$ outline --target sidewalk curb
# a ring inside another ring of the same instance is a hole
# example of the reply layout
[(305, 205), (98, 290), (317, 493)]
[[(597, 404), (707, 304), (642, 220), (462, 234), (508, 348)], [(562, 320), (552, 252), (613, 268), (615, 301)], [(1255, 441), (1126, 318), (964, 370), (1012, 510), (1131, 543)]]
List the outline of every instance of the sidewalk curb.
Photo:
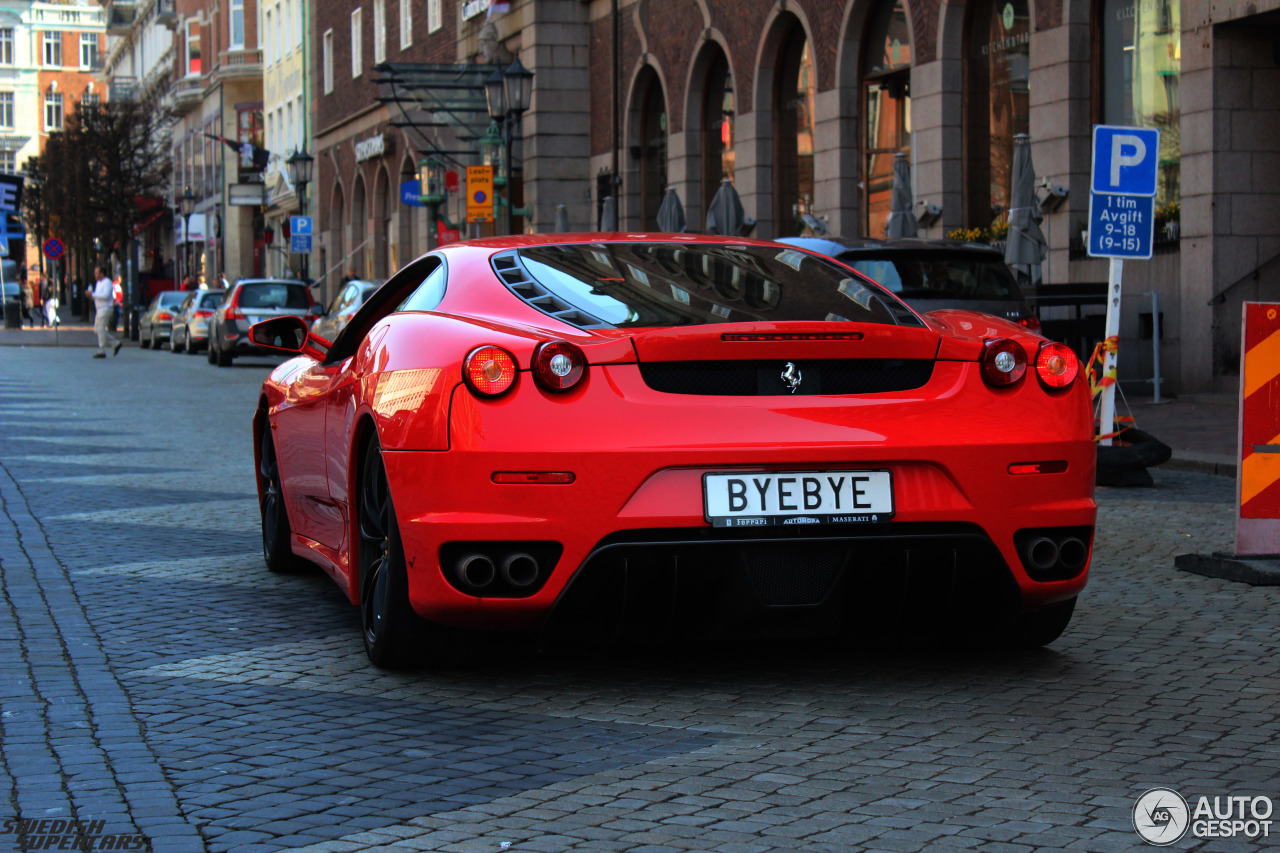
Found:
[(1215, 454), (1202, 454), (1186, 451), (1175, 451), (1173, 457), (1158, 467), (1167, 469), (1209, 474), (1233, 478), (1237, 477), (1237, 464), (1234, 460), (1228, 461)]

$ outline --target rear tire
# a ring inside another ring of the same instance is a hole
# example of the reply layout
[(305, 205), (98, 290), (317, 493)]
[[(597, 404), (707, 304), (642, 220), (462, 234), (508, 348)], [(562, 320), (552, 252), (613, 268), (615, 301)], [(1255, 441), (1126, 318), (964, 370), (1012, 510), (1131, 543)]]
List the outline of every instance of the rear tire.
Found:
[(232, 358), (231, 354), (224, 352), (220, 347), (217, 352), (215, 364), (220, 367), (226, 367), (230, 366), (232, 362)]
[(1053, 642), (1061, 636), (1071, 620), (1076, 604), (1077, 599), (1074, 597), (1065, 601), (1059, 602), (1029, 613), (1020, 614), (1015, 618), (1010, 637), (1013, 645), (1025, 648), (1031, 648), (1043, 646)]
[(386, 669), (401, 669), (421, 663), (418, 647), (430, 625), (415, 613), (409, 603), (406, 565), (394, 508), (378, 443), (374, 439), (367, 447), (360, 473), (358, 498), (358, 560), (361, 589), (360, 603), (363, 640), (368, 657), (375, 666)]
[(180, 346), (177, 341), (176, 333), (171, 333), (170, 344), (170, 351), (175, 354), (183, 352), (186, 349), (185, 342)]
[(269, 421), (264, 415), (260, 437), (259, 470), (263, 480), (260, 510), (264, 561), (271, 572), (287, 572), (296, 569), (301, 561), (291, 552), (291, 529), (283, 496), (282, 484)]
[(149, 349), (151, 346), (151, 341), (149, 337), (144, 337), (140, 336), (140, 348), (145, 349)]
[(212, 337), (211, 336), (206, 355), (208, 363), (212, 365), (217, 364), (214, 346)]

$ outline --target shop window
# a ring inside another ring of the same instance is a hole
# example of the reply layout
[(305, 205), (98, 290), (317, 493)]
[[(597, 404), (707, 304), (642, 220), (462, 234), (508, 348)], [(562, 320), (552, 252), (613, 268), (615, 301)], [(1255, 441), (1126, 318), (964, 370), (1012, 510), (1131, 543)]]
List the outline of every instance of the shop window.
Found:
[(1180, 0), (1103, 0), (1101, 28), (1101, 109), (1103, 124), (1157, 128), (1160, 132), (1157, 205), (1179, 204), (1180, 197)]
[(967, 128), (966, 225), (982, 228), (1006, 216), (1010, 201), (1014, 136), (1029, 132), (1029, 48), (1031, 28), (1027, 0), (982, 0), (976, 4), (970, 20), (965, 69), (966, 75), (965, 91), (968, 99)]
[(911, 129), (910, 72), (912, 58), (909, 27), (903, 0), (884, 0), (868, 28), (864, 56), (863, 78), (864, 108), (862, 142), (862, 223), (866, 236), (883, 237), (891, 208), (894, 157), (899, 153), (910, 155)]
[(813, 155), (814, 127), (814, 99), (816, 92), (816, 81), (811, 50), (801, 25), (795, 20), (783, 41), (774, 94), (775, 119), (773, 128), (774, 164), (774, 236), (796, 236), (802, 229), (800, 216), (812, 208), (814, 181)]
[(734, 177), (735, 160), (734, 147), (734, 127), (735, 105), (733, 83), (726, 58), (720, 52), (709, 66), (703, 100), (703, 142), (701, 150), (702, 164), (702, 196), (704, 209), (709, 206), (723, 179)]

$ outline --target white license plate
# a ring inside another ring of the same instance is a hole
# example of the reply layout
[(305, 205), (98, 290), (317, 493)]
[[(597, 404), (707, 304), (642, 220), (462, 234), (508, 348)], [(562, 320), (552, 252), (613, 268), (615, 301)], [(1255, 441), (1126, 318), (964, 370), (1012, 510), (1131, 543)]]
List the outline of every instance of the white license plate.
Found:
[(247, 323), (251, 326), (261, 322), (262, 318), (258, 316), (250, 316), (246, 316)]
[(865, 471), (788, 471), (703, 474), (705, 519), (715, 527), (736, 527), (805, 524), (874, 523), (891, 520), (894, 512), (891, 474), (886, 470)]

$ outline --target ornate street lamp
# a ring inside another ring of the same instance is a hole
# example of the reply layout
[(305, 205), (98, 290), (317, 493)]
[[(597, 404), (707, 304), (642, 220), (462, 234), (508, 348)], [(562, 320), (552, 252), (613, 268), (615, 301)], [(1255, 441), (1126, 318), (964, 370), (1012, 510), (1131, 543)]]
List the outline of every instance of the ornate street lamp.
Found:
[(195, 210), (196, 198), (190, 186), (186, 186), (179, 200), (180, 211), (184, 219), (184, 240), (186, 244), (186, 272), (188, 276), (193, 275), (192, 268), (192, 248), (190, 234), (190, 217)]
[[(312, 180), (314, 165), (314, 157), (303, 150), (296, 151), (286, 162), (289, 178), (295, 189), (295, 194), (299, 201), (300, 216), (307, 216), (306, 193), (306, 187)], [(302, 275), (303, 281), (309, 283), (309, 253), (303, 253), (302, 264)]]
[(506, 162), (507, 164), (506, 151), (507, 142), (497, 121), (492, 120), (484, 136), (479, 139), (480, 160), (482, 165), (493, 167), (494, 186), (500, 188), (505, 186), (507, 177)]
[(507, 111), (514, 113), (518, 116), (529, 109), (530, 104), (533, 74), (516, 58), (503, 74), (504, 80), (505, 104)]
[(505, 79), (503, 73), (495, 69), (493, 73), (485, 82), (486, 103), (490, 118), (496, 121), (504, 120), (507, 110), (505, 96)]
[(500, 200), (505, 209), (505, 234), (512, 234), (514, 209), (512, 197), (514, 160), (512, 154), (513, 146), (520, 136), (520, 124), (523, 113), (530, 107), (533, 74), (516, 58), (504, 72), (495, 71), (485, 82), (486, 104), (491, 123), (487, 132), (479, 141), (481, 163), (494, 167), (494, 184), (496, 188), (507, 187), (507, 197)]
[(434, 155), (430, 155), (419, 161), (419, 178), (420, 190), (419, 201), (428, 209), (427, 250), (432, 251), (437, 248), (438, 241), (437, 222), (439, 206), (446, 200), (447, 196), (445, 187), (446, 173), (445, 163)]

